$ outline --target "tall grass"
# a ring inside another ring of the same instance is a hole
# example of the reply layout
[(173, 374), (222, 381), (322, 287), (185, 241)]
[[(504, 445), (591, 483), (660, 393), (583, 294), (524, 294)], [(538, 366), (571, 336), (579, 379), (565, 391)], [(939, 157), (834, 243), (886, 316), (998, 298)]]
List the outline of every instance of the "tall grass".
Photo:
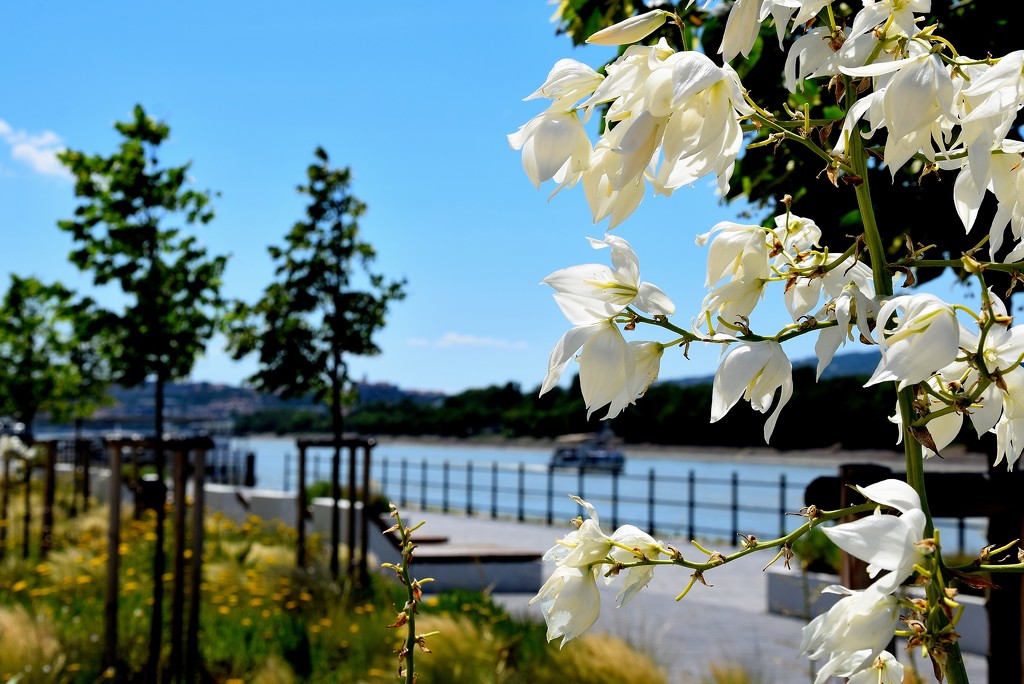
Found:
[[(391, 682), (396, 680), (395, 650), (402, 638), (386, 628), (405, 601), (404, 588), (380, 575), (372, 574), (369, 586), (356, 593), (332, 581), (327, 571), (329, 549), (311, 537), (309, 568), (295, 568), (295, 530), (253, 518), (237, 524), (216, 513), (206, 518), (201, 593), (201, 657), (204, 681), (265, 684), (329, 684)], [(154, 514), (137, 521), (125, 518), (119, 549), (106, 549), (106, 509), (96, 507), (87, 515), (61, 522), (54, 535), (58, 545), (45, 560), (9, 554), (0, 565), (0, 682), (16, 678), (19, 684), (89, 684), (108, 680), (99, 656), (102, 652), (104, 580), (109, 552), (120, 553), (118, 669), (114, 681), (140, 681), (146, 657), (153, 581), (151, 561), (156, 537)], [(429, 585), (417, 632), (439, 631), (427, 641), (432, 652), (416, 659), (419, 682), (520, 684), (582, 682), (627, 684), (668, 682), (668, 678), (651, 657), (610, 636), (590, 635), (560, 648), (546, 642), (543, 622), (511, 616), (486, 594), (462, 591), (429, 596)], [(170, 621), (171, 577), (165, 574), (165, 615)]]

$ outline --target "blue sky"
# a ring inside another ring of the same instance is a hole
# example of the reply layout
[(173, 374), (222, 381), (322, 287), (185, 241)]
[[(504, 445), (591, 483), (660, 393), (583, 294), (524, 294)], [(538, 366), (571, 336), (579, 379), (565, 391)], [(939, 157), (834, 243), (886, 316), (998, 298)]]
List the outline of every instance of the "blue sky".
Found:
[[(72, 185), (52, 156), (61, 147), (108, 155), (119, 142), (111, 124), (127, 118), (136, 102), (170, 125), (173, 136), (161, 152), (164, 164), (191, 162), (195, 187), (217, 190), (215, 221), (198, 232), (211, 252), (231, 255), (223, 282), (225, 296), (254, 301), (273, 276), (266, 246), (278, 243), (304, 209), (296, 191), (317, 145), (325, 147), (334, 164), (353, 167), (353, 193), (369, 205), (361, 230), (379, 252), (378, 269), (389, 276), (408, 278), (408, 298), (396, 305), (379, 340), (384, 352), (379, 358), (351, 360), (354, 375), (410, 388), (449, 391), (513, 380), (530, 389), (542, 381), (550, 349), (568, 326), (540, 280), (558, 268), (607, 258), (606, 252), (592, 252), (584, 238), (603, 234), (604, 226), (593, 226), (580, 187), (546, 201), (550, 188), (533, 189), (505, 138), (545, 106), (520, 100), (539, 86), (555, 60), (568, 55), (597, 67), (614, 54), (607, 48), (573, 49), (567, 37), (555, 37), (550, 5), (534, 0), (500, 6), (463, 2), (440, 3), (424, 13), (422, 3), (341, 3), (144, 3), (95, 5), (65, 2), (12, 4), (5, 13), (5, 38), (0, 44), (0, 74), (5, 90), (0, 113), (0, 272), (56, 280), (112, 303), (116, 297), (92, 289), (91, 280), (66, 262), (71, 242), (55, 225), (75, 209)], [(667, 198), (647, 196), (640, 210), (615, 232), (630, 241), (640, 256), (643, 278), (661, 286), (676, 300), (679, 321), (689, 320), (703, 296), (704, 255), (693, 238), (741, 209), (719, 205), (709, 182)], [(238, 383), (255, 369), (253, 361), (232, 362), (216, 338), (192, 375), (195, 379)], [(708, 375), (718, 350), (692, 350), (690, 362), (667, 352), (662, 377)], [(766, 324), (785, 322), (781, 309), (768, 307)], [(790, 351), (794, 359), (813, 353), (810, 340)]]

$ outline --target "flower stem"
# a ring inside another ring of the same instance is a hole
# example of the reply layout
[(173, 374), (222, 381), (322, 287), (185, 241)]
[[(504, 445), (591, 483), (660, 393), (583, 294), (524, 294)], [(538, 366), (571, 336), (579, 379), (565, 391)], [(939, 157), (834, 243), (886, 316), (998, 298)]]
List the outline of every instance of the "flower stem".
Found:
[[(856, 129), (851, 132), (848, 144), (850, 163), (855, 175), (861, 179), (855, 190), (871, 264), (874, 285), (877, 296), (888, 297), (893, 295), (892, 278), (878, 226), (869, 186), (867, 160), (860, 131)], [(913, 386), (898, 390), (898, 404), (904, 432), (903, 439), (907, 481), (919, 494), (922, 510), (926, 520), (924, 538), (931, 538), (934, 534), (934, 526), (930, 512), (925, 484), (922, 447), (910, 430), (917, 418), (913, 407), (914, 395)], [(945, 672), (950, 684), (962, 684), (969, 681), (958, 644), (954, 642), (948, 646)], [(935, 605), (945, 597), (943, 585), (938, 587), (942, 573), (938, 572), (935, 580), (929, 583), (927, 593), (929, 605)], [(887, 321), (878, 321), (878, 326), (885, 326)]]

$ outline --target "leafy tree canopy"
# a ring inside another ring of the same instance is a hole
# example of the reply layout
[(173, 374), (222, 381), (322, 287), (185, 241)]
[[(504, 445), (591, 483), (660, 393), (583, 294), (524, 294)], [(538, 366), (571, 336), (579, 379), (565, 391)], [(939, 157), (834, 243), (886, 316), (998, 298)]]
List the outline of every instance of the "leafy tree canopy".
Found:
[(210, 257), (195, 236), (185, 233), (186, 226), (211, 222), (210, 193), (188, 188), (189, 164), (161, 169), (157, 152), (170, 133), (168, 125), (151, 119), (137, 104), (130, 121), (114, 124), (123, 139), (116, 153), (106, 156), (67, 150), (59, 156), (75, 178), (75, 195), (81, 200), (72, 219), (59, 221), (60, 228), (70, 234), (76, 245), (69, 258), (80, 269), (91, 272), (96, 285), (116, 284), (129, 300), (123, 311), (109, 314), (104, 322), (114, 334), (116, 346), (110, 360), (118, 381), (127, 386), (139, 385), (152, 375), (164, 380), (187, 376), (214, 331), (221, 279), (226, 260), (223, 256)]
[(351, 170), (331, 168), (328, 153), (319, 147), (314, 153), (315, 161), (307, 168), (307, 183), (296, 190), (309, 198), (305, 216), (286, 234), (284, 247), (272, 246), (267, 249), (276, 264), (276, 281), (267, 287), (262, 298), (254, 305), (236, 303), (228, 326), (230, 347), (236, 359), (257, 352), (261, 368), (249, 379), (256, 388), (287, 398), (313, 395), (318, 400), (325, 400), (339, 411), (348, 398), (346, 355), (374, 355), (380, 352), (373, 335), (383, 326), (389, 304), (404, 297), (404, 281), (388, 281), (371, 269), (377, 252), (360, 234), (358, 220), (366, 212), (366, 205), (350, 194)]
[(30, 434), (33, 421), (40, 411), (48, 411), (58, 420), (88, 415), (105, 395), (106, 381), (105, 366), (99, 359), (100, 333), (91, 323), (95, 314), (92, 300), (77, 300), (72, 292), (58, 283), (46, 284), (35, 278), (24, 278), (11, 274), (9, 287), (0, 303), (0, 413), (12, 416), (26, 425)]

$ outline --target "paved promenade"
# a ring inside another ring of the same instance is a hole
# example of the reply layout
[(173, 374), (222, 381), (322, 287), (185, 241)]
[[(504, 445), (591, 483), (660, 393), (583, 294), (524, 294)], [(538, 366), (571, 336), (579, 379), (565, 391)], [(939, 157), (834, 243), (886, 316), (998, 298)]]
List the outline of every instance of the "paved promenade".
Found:
[[(639, 649), (652, 655), (669, 673), (672, 684), (698, 682), (710, 672), (710, 664), (740, 664), (751, 674), (751, 682), (790, 684), (813, 681), (808, 661), (797, 653), (804, 621), (767, 613), (767, 579), (760, 569), (770, 558), (759, 554), (716, 569), (705, 576), (712, 587), (698, 585), (678, 604), (673, 600), (686, 584), (689, 575), (682, 569), (660, 568), (651, 584), (620, 609), (613, 603), (618, 584), (602, 589), (602, 615), (593, 630), (614, 633)], [(543, 552), (571, 528), (567, 521), (563, 527), (409, 510), (407, 523), (426, 521), (425, 534), (444, 535), (461, 543), (485, 543)], [(512, 612), (532, 614), (541, 620), (537, 606), (527, 606), (531, 594), (498, 594), (494, 597)], [(984, 657), (967, 655), (967, 666), (972, 682), (987, 682)], [(923, 681), (931, 681), (930, 664), (920, 664)], [(667, 539), (685, 553), (692, 545)]]

